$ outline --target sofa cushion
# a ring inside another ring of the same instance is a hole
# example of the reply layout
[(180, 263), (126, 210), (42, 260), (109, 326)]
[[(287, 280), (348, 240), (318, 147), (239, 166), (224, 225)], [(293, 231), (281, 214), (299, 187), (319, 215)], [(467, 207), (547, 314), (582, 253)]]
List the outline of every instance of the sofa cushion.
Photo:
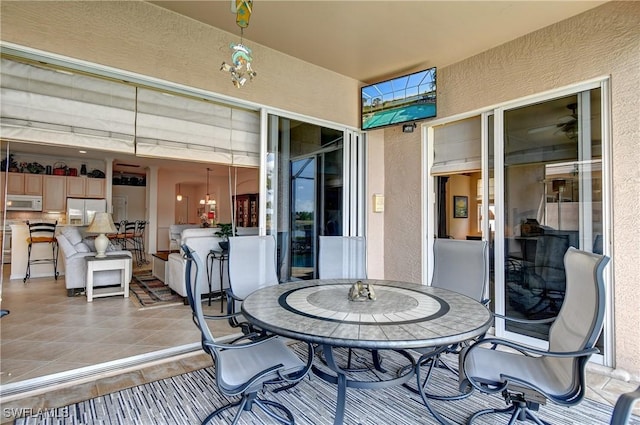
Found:
[(59, 248), (61, 249), (64, 257), (70, 257), (76, 254), (77, 252), (75, 248), (63, 234), (62, 233), (57, 236), (57, 240)]
[[(212, 235), (219, 229), (213, 228), (200, 228), (198, 229), (185, 229), (182, 233), (182, 242), (194, 250), (203, 263), (206, 265), (206, 270), (202, 270), (199, 275), (199, 279), (201, 279), (201, 289), (203, 294), (209, 292), (208, 276), (211, 276), (212, 291), (218, 291), (220, 287), (220, 270), (221, 262), (216, 260), (211, 261), (208, 257), (210, 250), (215, 249), (219, 249), (219, 242), (224, 239)], [(168, 269), (169, 273), (168, 286), (181, 296), (186, 297), (185, 272), (185, 257), (180, 253), (171, 253), (168, 257)], [(229, 288), (228, 277), (228, 273), (223, 269), (222, 277), (223, 283), (223, 288)], [(192, 276), (195, 276), (195, 268), (192, 268)]]
[(74, 226), (65, 226), (63, 227), (62, 228), (61, 233), (66, 237), (70, 244), (75, 246), (77, 244), (82, 241), (82, 237), (78, 228)]

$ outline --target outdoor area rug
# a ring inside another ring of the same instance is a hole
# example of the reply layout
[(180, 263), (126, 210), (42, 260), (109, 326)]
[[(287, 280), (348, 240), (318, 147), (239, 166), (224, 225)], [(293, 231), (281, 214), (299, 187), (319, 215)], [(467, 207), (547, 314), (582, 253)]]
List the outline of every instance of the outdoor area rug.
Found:
[[(91, 424), (199, 424), (212, 411), (238, 397), (229, 398), (219, 393), (215, 384), (215, 372), (213, 368), (206, 368), (97, 397), (82, 402), (45, 411), (31, 417), (18, 419), (15, 423), (19, 425), (47, 424), (66, 425)], [(370, 390), (348, 389), (344, 423), (348, 425), (434, 424), (438, 423), (426, 409), (419, 397), (402, 386), (394, 386), (384, 389)], [(333, 423), (337, 391), (335, 385), (326, 382), (311, 374), (299, 384), (285, 391), (274, 393), (271, 385), (259, 397), (282, 403), (292, 411), (297, 425), (329, 425)], [(590, 400), (585, 399), (575, 407), (563, 407), (550, 403), (540, 408), (539, 418), (557, 425), (577, 425), (608, 424), (612, 413), (612, 407)], [(490, 407), (504, 408), (505, 403), (501, 396), (476, 393), (463, 400), (448, 402), (433, 401), (433, 406), (453, 424), (463, 424), (473, 412)], [(440, 370), (429, 384), (432, 390), (438, 392), (456, 391), (457, 377)], [(238, 423), (266, 425), (276, 423), (256, 407), (252, 412), (243, 412)], [(383, 350), (383, 366), (395, 372), (400, 365), (401, 358), (393, 353)], [(507, 424), (508, 418), (504, 415), (487, 415), (477, 420), (476, 424)], [(214, 419), (211, 424), (229, 424), (236, 409)], [(365, 364), (370, 361), (370, 353), (358, 350), (357, 361)], [(306, 345), (298, 343), (293, 346), (300, 356), (304, 357)], [(633, 416), (629, 425), (640, 425), (640, 418)], [(338, 350), (342, 357), (339, 361), (344, 361), (346, 350)], [(360, 372), (371, 380), (373, 372)], [(321, 360), (315, 358), (316, 365), (322, 366)]]
[(183, 298), (177, 294), (161, 281), (153, 276), (149, 270), (144, 272), (134, 274), (130, 286), (130, 291), (133, 296), (132, 300), (144, 308), (152, 308), (176, 305), (183, 305)]

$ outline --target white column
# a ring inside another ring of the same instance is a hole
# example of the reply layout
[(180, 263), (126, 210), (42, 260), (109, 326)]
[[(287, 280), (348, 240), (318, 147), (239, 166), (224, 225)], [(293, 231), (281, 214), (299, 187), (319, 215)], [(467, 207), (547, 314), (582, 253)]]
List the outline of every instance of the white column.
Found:
[(147, 219), (146, 236), (147, 240), (145, 244), (147, 250), (151, 255), (157, 252), (158, 215), (158, 192), (159, 188), (158, 181), (158, 166), (149, 166), (146, 172), (147, 176), (146, 180), (147, 182)]

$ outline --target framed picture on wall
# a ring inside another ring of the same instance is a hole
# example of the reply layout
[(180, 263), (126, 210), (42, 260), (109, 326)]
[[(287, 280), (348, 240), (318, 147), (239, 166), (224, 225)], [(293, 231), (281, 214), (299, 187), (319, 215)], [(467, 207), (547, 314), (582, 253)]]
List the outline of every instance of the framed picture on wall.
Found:
[(453, 207), (454, 211), (453, 216), (455, 218), (468, 218), (468, 196), (453, 196)]

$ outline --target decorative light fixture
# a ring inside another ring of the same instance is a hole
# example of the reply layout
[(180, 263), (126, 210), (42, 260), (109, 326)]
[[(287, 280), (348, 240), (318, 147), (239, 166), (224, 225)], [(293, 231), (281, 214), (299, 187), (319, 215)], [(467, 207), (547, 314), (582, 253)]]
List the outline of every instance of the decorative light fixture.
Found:
[(114, 233), (117, 231), (110, 213), (102, 212), (96, 212), (92, 221), (86, 230), (87, 233), (99, 233), (99, 236), (95, 240), (95, 246), (97, 253), (95, 257), (98, 258), (103, 258), (107, 255), (105, 253), (109, 243), (109, 240), (104, 233)]
[(179, 183), (178, 185), (178, 193), (176, 197), (177, 202), (178, 201), (182, 201), (181, 188)]
[(201, 199), (199, 203), (202, 205), (216, 205), (216, 201), (210, 197), (209, 186), (209, 173), (211, 169), (207, 167), (207, 189), (206, 194), (204, 199)]
[(233, 84), (237, 88), (243, 87), (247, 80), (247, 76), (251, 80), (256, 76), (256, 72), (251, 68), (252, 57), (252, 53), (251, 49), (243, 44), (243, 36), (244, 28), (248, 27), (252, 11), (253, 0), (231, 0), (232, 4), (232, 13), (236, 13), (236, 24), (240, 27), (241, 33), (240, 44), (231, 43), (230, 47), (232, 51), (231, 60), (231, 65), (223, 61), (220, 69), (230, 73)]

